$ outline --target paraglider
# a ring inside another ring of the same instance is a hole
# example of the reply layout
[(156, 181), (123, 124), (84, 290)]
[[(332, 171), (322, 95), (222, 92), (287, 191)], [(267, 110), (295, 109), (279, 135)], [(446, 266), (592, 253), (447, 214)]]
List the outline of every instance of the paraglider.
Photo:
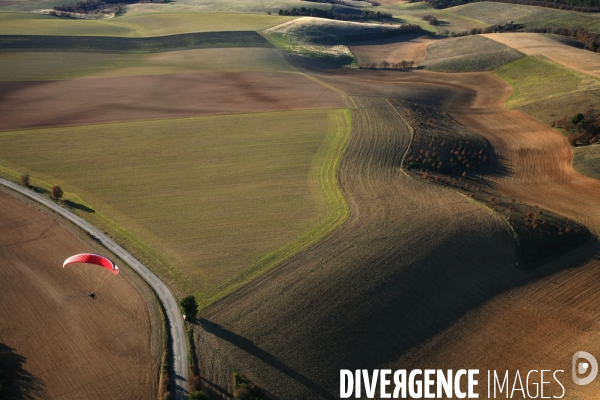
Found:
[(70, 264), (79, 263), (96, 265), (102, 267), (98, 272), (92, 273), (88, 279), (88, 283), (92, 284), (94, 290), (90, 291), (88, 295), (92, 300), (95, 300), (97, 296), (95, 292), (103, 282), (104, 283), (111, 273), (115, 275), (119, 274), (119, 269), (115, 263), (104, 256), (88, 253), (83, 253), (72, 256), (65, 260), (63, 264), (63, 268)]
[(63, 268), (67, 265), (75, 263), (83, 263), (94, 264), (100, 266), (109, 270), (116, 275), (119, 273), (119, 269), (116, 264), (107, 258), (99, 255), (88, 253), (83, 253), (70, 257), (63, 262)]

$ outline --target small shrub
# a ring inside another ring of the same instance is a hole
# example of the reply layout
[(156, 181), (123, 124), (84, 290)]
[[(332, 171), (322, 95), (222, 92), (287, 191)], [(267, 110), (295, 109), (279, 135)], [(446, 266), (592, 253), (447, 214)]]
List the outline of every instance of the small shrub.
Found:
[(22, 185), (28, 188), (30, 187), (30, 174), (28, 173), (24, 173), (26, 174), (21, 175), (20, 180)]
[(202, 391), (194, 391), (189, 393), (189, 400), (208, 400), (209, 398), (207, 394)]

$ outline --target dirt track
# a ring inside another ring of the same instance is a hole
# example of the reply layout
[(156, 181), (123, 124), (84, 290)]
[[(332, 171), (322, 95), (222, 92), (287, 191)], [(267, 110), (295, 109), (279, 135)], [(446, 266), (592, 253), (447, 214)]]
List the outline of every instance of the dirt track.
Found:
[[(0, 193), (0, 269), (2, 276), (0, 283), (0, 359), (9, 369), (7, 398), (72, 398), (149, 399), (154, 397), (158, 383), (158, 363), (151, 349), (151, 324), (146, 301), (123, 275), (117, 276), (100, 274), (97, 267), (81, 265), (61, 268), (63, 260), (74, 253), (93, 251), (51, 218), (5, 194)], [(96, 286), (97, 300), (91, 301), (86, 294)]]
[(0, 82), (0, 130), (14, 129), (41, 126), (72, 125), (131, 120), (171, 118), (214, 114), (258, 112), (317, 108), (333, 108), (346, 106), (340, 95), (299, 74), (293, 73), (231, 73), (195, 73), (70, 80), (64, 81), (17, 82)]
[[(340, 368), (439, 368), (522, 369), (564, 369), (561, 379), (570, 399), (593, 397), (600, 385), (600, 381), (584, 387), (575, 386), (570, 378), (570, 359), (577, 349), (599, 354), (600, 281), (598, 247), (596, 240), (529, 275), (514, 268), (513, 243), (503, 221), (448, 190), (408, 179), (399, 172), (400, 158), (407, 143), (408, 129), (385, 105), (384, 99), (356, 98), (358, 109), (353, 115), (354, 133), (340, 170), (340, 179), (353, 213), (346, 225), (317, 245), (207, 310), (198, 332), (197, 344), (208, 382), (216, 392), (231, 388), (226, 380), (234, 367), (244, 372), (277, 398), (337, 398)], [(520, 112), (504, 110), (503, 104), (512, 88), (492, 73), (456, 74), (449, 75), (426, 72), (402, 73), (346, 70), (316, 73), (322, 79), (351, 95), (395, 97), (447, 110), (454, 118), (489, 139), (498, 156), (495, 167), (486, 178), (502, 192), (580, 221), (598, 234), (600, 228), (598, 217), (599, 183), (576, 174), (570, 166), (570, 148), (559, 134)], [(557, 385), (549, 390), (551, 395), (561, 395)]]

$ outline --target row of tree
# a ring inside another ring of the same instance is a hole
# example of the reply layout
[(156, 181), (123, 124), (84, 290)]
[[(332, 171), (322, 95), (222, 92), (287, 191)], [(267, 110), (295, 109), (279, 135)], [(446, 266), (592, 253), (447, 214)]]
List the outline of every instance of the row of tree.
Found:
[[(64, 193), (60, 187), (58, 186), (53, 186), (51, 190), (50, 194), (53, 199), (58, 200), (62, 199)], [(21, 185), (27, 188), (34, 188), (31, 184), (31, 178), (29, 173), (25, 173), (20, 176)]]
[(600, 52), (600, 34), (590, 32), (582, 28), (567, 28), (547, 27), (542, 28), (537, 28), (527, 29), (528, 32), (546, 33), (550, 33), (565, 36), (572, 37), (578, 40), (583, 43), (585, 49), (589, 51)]
[(279, 15), (288, 16), (309, 16), (330, 19), (350, 21), (354, 20), (375, 19), (391, 19), (393, 14), (369, 11), (364, 11), (359, 14), (350, 14), (329, 10), (324, 10), (313, 8), (299, 7), (301, 8), (294, 8), (290, 10), (279, 9)]
[[(558, 9), (563, 10), (567, 10), (583, 12), (600, 12), (600, 0), (556, 0), (552, 1), (536, 0), (491, 0), (496, 2), (517, 4), (533, 6), (538, 6)], [(434, 8), (438, 9), (442, 9), (480, 1), (490, 1), (488, 0), (423, 0)]]
[(371, 69), (403, 69), (412, 68), (414, 64), (414, 61), (409, 61), (403, 60), (399, 62), (389, 62), (384, 60), (376, 63), (368, 63), (360, 67), (362, 68)]

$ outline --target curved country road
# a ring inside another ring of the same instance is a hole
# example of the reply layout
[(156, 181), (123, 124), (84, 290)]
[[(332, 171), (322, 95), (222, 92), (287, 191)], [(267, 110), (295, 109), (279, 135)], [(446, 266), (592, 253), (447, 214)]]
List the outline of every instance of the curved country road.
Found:
[(173, 398), (177, 400), (183, 400), (187, 398), (188, 384), (187, 380), (188, 376), (186, 335), (182, 315), (176, 300), (170, 291), (157, 276), (125, 250), (106, 235), (91, 224), (50, 200), (32, 191), (0, 177), (0, 184), (18, 192), (38, 202), (64, 217), (76, 225), (97, 237), (107, 249), (111, 251), (136, 271), (148, 283), (158, 296), (166, 312), (167, 323), (169, 328), (173, 355), (171, 375), (173, 386)]

